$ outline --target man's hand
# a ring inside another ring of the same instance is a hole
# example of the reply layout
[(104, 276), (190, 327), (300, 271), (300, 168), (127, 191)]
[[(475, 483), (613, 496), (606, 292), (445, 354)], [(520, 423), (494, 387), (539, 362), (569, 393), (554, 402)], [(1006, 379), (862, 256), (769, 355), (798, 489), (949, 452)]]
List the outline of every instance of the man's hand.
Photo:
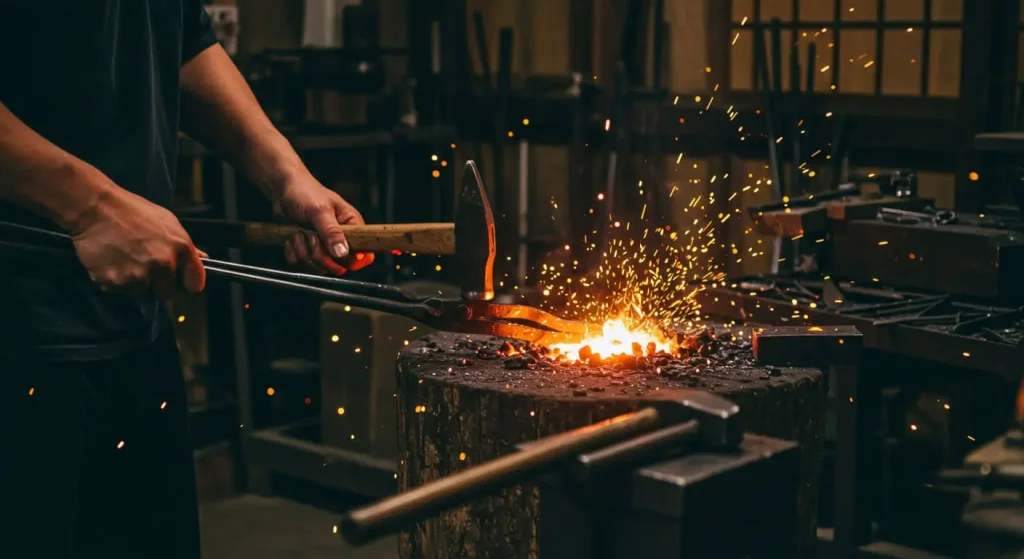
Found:
[(92, 279), (105, 291), (141, 292), (151, 287), (165, 300), (172, 298), (180, 285), (188, 292), (196, 293), (203, 290), (205, 283), (205, 271), (198, 251), (176, 217), (169, 211), (134, 194), (123, 191), (103, 196), (79, 227), (71, 231), (77, 255)]
[(339, 275), (366, 267), (375, 260), (370, 253), (350, 253), (341, 225), (364, 224), (363, 218), (357, 210), (336, 193), (326, 188), (310, 175), (305, 174), (300, 178), (291, 180), (279, 189), (273, 201), (275, 214), (288, 218), (300, 224), (314, 228), (318, 236), (298, 234), (284, 245), (285, 257), (290, 264), (304, 267), (313, 271)]
[(338, 195), (324, 187), (310, 174), (289, 142), (276, 128), (263, 111), (246, 81), (222, 47), (214, 45), (194, 57), (182, 67), (181, 78), (182, 129), (187, 134), (218, 153), (244, 173), (272, 201), (276, 214), (317, 230), (317, 237), (300, 235), (285, 244), (285, 255), (289, 263), (319, 272), (338, 275), (365, 267), (373, 261), (373, 254), (351, 254), (340, 225), (363, 224), (363, 219), (355, 209)]

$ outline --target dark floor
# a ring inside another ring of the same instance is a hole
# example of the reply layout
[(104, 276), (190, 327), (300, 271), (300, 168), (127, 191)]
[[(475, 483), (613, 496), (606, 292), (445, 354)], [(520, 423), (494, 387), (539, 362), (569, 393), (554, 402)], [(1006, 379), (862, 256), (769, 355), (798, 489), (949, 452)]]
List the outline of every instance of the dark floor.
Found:
[(203, 559), (395, 559), (398, 555), (396, 538), (386, 538), (361, 548), (352, 548), (332, 531), (339, 518), (338, 514), (282, 498), (246, 495), (204, 504), (201, 508), (201, 518), (203, 542)]

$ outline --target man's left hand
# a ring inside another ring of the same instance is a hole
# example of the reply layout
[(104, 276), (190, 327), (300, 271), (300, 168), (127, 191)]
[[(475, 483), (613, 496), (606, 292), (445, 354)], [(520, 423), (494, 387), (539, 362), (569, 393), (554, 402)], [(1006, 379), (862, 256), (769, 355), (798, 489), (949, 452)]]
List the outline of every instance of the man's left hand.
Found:
[(314, 228), (317, 235), (297, 234), (285, 244), (284, 251), (286, 259), (290, 264), (303, 267), (311, 271), (339, 275), (366, 267), (375, 260), (372, 253), (351, 253), (341, 225), (353, 225), (364, 224), (364, 220), (358, 211), (338, 194), (328, 189), (310, 175), (286, 183), (277, 193), (273, 202), (275, 214), (292, 220), (301, 225)]

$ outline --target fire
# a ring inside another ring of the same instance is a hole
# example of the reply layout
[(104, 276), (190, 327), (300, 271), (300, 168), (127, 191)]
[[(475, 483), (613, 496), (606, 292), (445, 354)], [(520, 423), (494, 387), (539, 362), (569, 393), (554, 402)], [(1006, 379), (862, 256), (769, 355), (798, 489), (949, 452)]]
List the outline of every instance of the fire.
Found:
[(601, 335), (592, 337), (575, 344), (554, 344), (548, 348), (569, 361), (587, 361), (592, 358), (597, 360), (622, 355), (649, 355), (660, 352), (675, 353), (678, 349), (678, 344), (663, 334), (660, 330), (649, 323), (642, 323), (631, 327), (625, 319), (617, 318), (604, 321)]

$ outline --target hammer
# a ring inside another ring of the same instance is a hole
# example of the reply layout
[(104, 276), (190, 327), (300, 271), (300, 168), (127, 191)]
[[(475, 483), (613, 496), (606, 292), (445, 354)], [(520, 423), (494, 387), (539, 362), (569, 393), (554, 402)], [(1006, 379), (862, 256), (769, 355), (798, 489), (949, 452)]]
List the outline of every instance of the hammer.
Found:
[[(492, 211), (476, 164), (471, 160), (466, 163), (454, 223), (434, 223), (347, 225), (341, 226), (352, 252), (385, 252), (396, 251), (434, 255), (455, 255), (462, 280), (462, 298), (473, 301), (488, 301), (494, 298), (493, 269), (496, 250), (495, 227)], [(236, 247), (279, 247), (299, 232), (315, 236), (314, 232), (292, 225), (201, 219), (180, 219), (182, 224), (197, 244)]]

